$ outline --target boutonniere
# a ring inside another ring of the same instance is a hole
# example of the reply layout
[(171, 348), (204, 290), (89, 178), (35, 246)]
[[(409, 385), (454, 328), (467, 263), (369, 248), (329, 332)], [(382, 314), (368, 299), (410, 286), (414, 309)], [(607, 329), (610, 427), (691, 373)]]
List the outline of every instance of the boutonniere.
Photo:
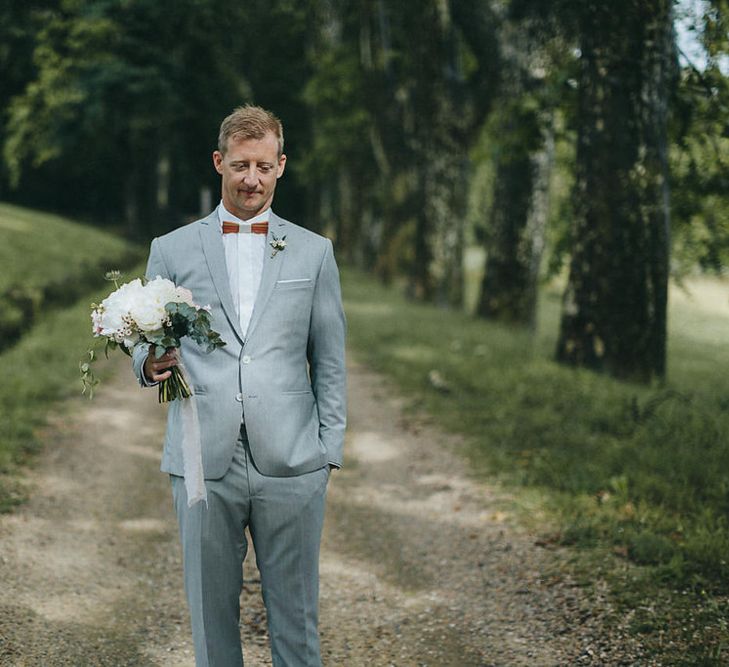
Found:
[(279, 251), (283, 251), (286, 247), (286, 237), (285, 235), (279, 238), (272, 234), (272, 240), (269, 245), (273, 248), (273, 252), (270, 254), (272, 259)]

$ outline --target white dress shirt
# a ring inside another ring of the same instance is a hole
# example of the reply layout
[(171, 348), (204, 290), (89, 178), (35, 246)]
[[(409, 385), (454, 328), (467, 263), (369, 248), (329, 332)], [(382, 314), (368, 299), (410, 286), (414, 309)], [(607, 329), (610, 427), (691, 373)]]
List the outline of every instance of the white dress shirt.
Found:
[[(242, 332), (245, 338), (261, 280), (267, 238), (266, 234), (240, 232), (222, 235), (231, 295), (237, 311)], [(222, 234), (222, 221), (236, 222), (243, 229), (249, 228), (254, 223), (269, 222), (270, 208), (249, 220), (243, 221), (228, 211), (221, 201), (217, 209)]]

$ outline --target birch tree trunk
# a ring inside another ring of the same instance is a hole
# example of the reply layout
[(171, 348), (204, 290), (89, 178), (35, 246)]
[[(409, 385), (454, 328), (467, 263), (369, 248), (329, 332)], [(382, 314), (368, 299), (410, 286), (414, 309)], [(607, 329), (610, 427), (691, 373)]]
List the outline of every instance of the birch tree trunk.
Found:
[(666, 146), (666, 128), (668, 101), (675, 68), (672, 0), (647, 0), (641, 3), (625, 0), (616, 4), (592, 3), (582, 10), (580, 103), (576, 168), (574, 245), (567, 288), (564, 297), (557, 357), (560, 361), (603, 371), (620, 378), (642, 381), (665, 375), (667, 289), (669, 250), (669, 215)]
[(430, 250), (429, 281), (433, 290), (429, 296), (439, 305), (445, 307), (461, 307), (463, 298), (463, 254), (465, 209), (468, 162), (465, 156), (465, 147), (459, 146), (455, 138), (459, 132), (454, 121), (456, 112), (449, 103), (445, 95), (439, 99), (440, 105), (432, 121), (432, 137), (424, 151), (424, 165), (423, 216), (426, 220), (424, 241)]

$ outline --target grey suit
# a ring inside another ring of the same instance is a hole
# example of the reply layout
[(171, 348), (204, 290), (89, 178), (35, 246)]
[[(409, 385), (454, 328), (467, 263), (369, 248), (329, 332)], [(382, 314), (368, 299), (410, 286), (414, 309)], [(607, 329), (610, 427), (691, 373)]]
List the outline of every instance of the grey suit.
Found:
[[(161, 469), (171, 475), (185, 559), (185, 578), (198, 666), (225, 667), (242, 664), (237, 625), (241, 564), (247, 550), (242, 530), (248, 525), (254, 541), (269, 621), (274, 666), (320, 665), (317, 628), (318, 553), (329, 464), (341, 465), (346, 413), (344, 350), (345, 327), (338, 273), (330, 241), (271, 214), (261, 282), (246, 336), (244, 340), (229, 288), (223, 243), (216, 213), (152, 241), (146, 277), (163, 276), (191, 290), (196, 303), (211, 306), (212, 325), (227, 345), (207, 355), (192, 340), (182, 340), (181, 356), (196, 396), (200, 423), (204, 475), (207, 481), (209, 505), (185, 506), (181, 445), (182, 421), (178, 401), (170, 404)], [(133, 367), (141, 383), (145, 353), (142, 348), (134, 354)], [(286, 248), (274, 253), (269, 244), (275, 238), (286, 237)]]

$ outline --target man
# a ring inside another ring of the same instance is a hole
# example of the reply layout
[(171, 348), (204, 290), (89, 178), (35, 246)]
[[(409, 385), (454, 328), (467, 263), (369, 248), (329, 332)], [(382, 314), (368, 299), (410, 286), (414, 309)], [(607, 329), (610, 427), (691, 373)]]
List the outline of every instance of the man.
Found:
[(211, 215), (152, 241), (146, 277), (162, 276), (191, 290), (196, 303), (211, 305), (212, 328), (220, 333), (227, 346), (208, 354), (188, 339), (159, 359), (142, 349), (134, 356), (134, 369), (143, 386), (158, 383), (171, 375), (170, 368), (181, 360), (194, 391), (199, 420), (207, 500), (188, 507), (181, 450), (183, 426), (179, 400), (170, 405), (161, 469), (170, 474), (183, 551), (185, 584), (198, 667), (241, 667), (242, 659), (239, 625), (242, 565), (248, 546), (243, 530), (248, 527), (254, 545), (268, 621), (274, 667), (321, 666), (318, 632), (318, 562), (327, 482), (331, 468), (341, 467), (346, 413), (344, 351), (345, 321), (342, 309), (338, 271), (330, 241), (276, 216), (270, 209), (276, 184), (286, 168), (281, 121), (263, 108), (241, 106), (222, 122), (217, 149), (213, 154), (213, 165), (222, 178), (222, 201)]

